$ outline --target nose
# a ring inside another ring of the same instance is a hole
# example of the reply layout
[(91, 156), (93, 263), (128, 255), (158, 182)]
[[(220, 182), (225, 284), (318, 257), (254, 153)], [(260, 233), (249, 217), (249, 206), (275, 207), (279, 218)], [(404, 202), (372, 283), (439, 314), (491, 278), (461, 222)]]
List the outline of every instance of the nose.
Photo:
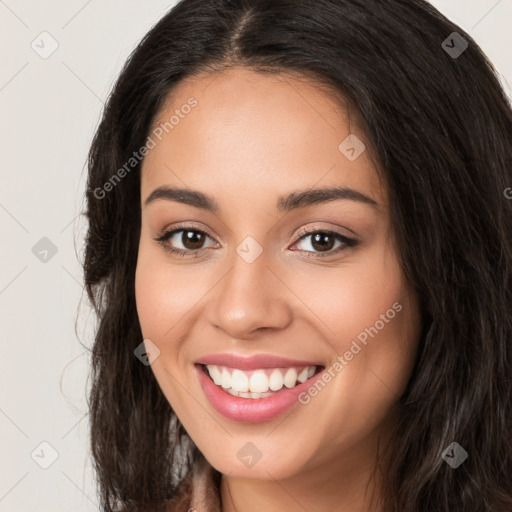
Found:
[(270, 263), (263, 253), (253, 262), (247, 261), (234, 252), (231, 268), (215, 288), (217, 293), (212, 294), (211, 308), (209, 310), (209, 320), (212, 325), (223, 330), (230, 337), (236, 339), (251, 339), (263, 330), (276, 330), (286, 328), (292, 320), (292, 314), (291, 305), (289, 301), (293, 294), (285, 284), (284, 276), (280, 275), (279, 267), (271, 268)]

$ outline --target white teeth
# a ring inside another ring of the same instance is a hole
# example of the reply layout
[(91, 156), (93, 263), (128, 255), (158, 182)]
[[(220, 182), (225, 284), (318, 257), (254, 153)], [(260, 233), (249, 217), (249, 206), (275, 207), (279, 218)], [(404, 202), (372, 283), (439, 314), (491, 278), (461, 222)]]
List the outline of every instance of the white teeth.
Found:
[(269, 386), (270, 390), (274, 391), (278, 391), (279, 390), (283, 387), (284, 383), (283, 375), (282, 374), (279, 370), (275, 369), (271, 374), (269, 378)]
[(231, 379), (231, 387), (233, 391), (240, 392), (247, 392), (249, 389), (249, 380), (246, 374), (239, 370), (235, 369), (232, 374)]
[(238, 392), (234, 391), (231, 389), (227, 390), (226, 391), (226, 392), (234, 396), (239, 396), (237, 397), (256, 399), (262, 398), (273, 395), (275, 393), (273, 392), (260, 393), (252, 392)]
[(262, 369), (247, 371), (220, 366), (212, 365), (206, 365), (207, 370), (214, 383), (233, 395), (248, 398), (261, 398), (265, 396), (269, 396), (280, 390), (284, 387), (291, 388), (306, 381), (314, 375), (317, 368), (316, 366), (267, 369)]
[(209, 370), (209, 373), (212, 379), (216, 385), (220, 385), (222, 381), (222, 377), (221, 373), (217, 367), (218, 366), (211, 366)]
[(262, 370), (256, 370), (250, 378), (249, 384), (249, 388), (251, 392), (263, 393), (268, 391), (269, 387), (268, 377), (266, 375)]
[(297, 371), (293, 368), (289, 368), (284, 378), (284, 384), (287, 388), (291, 388), (295, 386), (297, 379)]
[(226, 389), (232, 388), (231, 387), (231, 376), (227, 369), (223, 369), (221, 377), (221, 386)]
[(298, 374), (297, 379), (300, 383), (301, 383), (305, 382), (308, 378), (308, 368), (305, 368)]

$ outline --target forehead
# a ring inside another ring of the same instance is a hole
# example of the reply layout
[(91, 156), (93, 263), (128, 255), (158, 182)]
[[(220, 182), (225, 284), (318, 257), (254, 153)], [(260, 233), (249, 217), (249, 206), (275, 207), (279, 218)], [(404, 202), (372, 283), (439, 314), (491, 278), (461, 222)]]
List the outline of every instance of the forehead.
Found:
[(339, 146), (350, 135), (355, 135), (364, 143), (364, 136), (341, 101), (314, 82), (287, 75), (260, 74), (245, 68), (235, 68), (212, 74), (200, 74), (181, 82), (172, 92), (155, 118), (152, 134), (160, 126), (159, 137), (152, 136), (155, 143), (143, 162), (141, 181), (141, 197), (142, 201), (157, 187), (163, 184), (205, 190), (221, 203), (234, 200), (234, 195), (241, 195), (258, 204), (274, 202), (275, 198), (295, 190), (320, 187), (343, 186), (363, 191), (381, 203), (385, 203), (384, 190), (367, 151), (363, 151), (359, 157), (351, 161)]

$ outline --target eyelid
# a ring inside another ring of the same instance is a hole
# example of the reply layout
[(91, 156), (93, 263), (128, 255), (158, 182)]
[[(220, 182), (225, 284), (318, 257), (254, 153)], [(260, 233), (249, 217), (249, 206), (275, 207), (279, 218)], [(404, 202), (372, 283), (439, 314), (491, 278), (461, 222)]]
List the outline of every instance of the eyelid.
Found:
[[(359, 236), (353, 231), (347, 228), (335, 227), (328, 227), (315, 225), (308, 227), (303, 227), (299, 230), (295, 236), (299, 239), (306, 235), (308, 235), (319, 232), (336, 234), (348, 239)], [(340, 229), (344, 229), (350, 232), (350, 234), (344, 234)]]
[(196, 231), (201, 232), (207, 235), (211, 240), (216, 240), (216, 236), (215, 238), (206, 227), (198, 227), (197, 224), (185, 221), (174, 226), (166, 226), (159, 231), (156, 239), (161, 238), (170, 234), (171, 233), (184, 230)]

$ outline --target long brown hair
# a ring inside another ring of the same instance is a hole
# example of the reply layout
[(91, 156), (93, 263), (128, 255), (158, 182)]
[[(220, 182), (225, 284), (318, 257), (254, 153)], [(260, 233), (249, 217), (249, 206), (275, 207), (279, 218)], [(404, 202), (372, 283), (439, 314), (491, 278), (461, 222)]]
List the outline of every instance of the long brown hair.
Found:
[[(143, 341), (135, 304), (134, 280), (140, 231), (140, 162), (127, 168), (126, 163), (146, 141), (154, 117), (176, 84), (200, 71), (241, 64), (259, 72), (296, 72), (329, 85), (355, 106), (370, 148), (384, 172), (390, 193), (391, 215), (402, 268), (420, 298), (424, 328), (415, 367), (406, 390), (397, 405), (398, 420), (385, 470), (386, 512), (512, 511), (512, 191), (511, 108), (493, 67), (471, 37), (422, 0), (182, 0), (153, 27), (129, 57), (108, 100), (90, 150), (86, 198), (88, 226), (84, 266), (86, 290), (99, 318), (92, 353), (92, 384), (89, 398), (92, 452), (103, 510), (148, 510), (171, 498), (199, 454), (164, 396), (148, 366), (142, 365), (132, 352)], [(443, 460), (442, 452), (455, 440), (469, 455), (456, 470)], [(121, 167), (126, 166), (121, 180), (112, 178)]]

